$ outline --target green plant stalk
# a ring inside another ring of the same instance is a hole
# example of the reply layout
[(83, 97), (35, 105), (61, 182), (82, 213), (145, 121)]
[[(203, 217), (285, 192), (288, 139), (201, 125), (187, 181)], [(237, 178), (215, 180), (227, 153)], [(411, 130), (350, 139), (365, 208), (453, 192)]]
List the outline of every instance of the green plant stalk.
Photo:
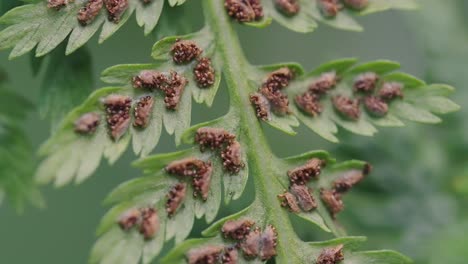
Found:
[[(275, 158), (264, 135), (262, 128), (251, 105), (249, 98), (250, 91), (248, 81), (245, 77), (249, 75), (245, 72), (250, 67), (241, 49), (237, 34), (233, 28), (229, 18), (224, 10), (223, 1), (217, 0), (203, 0), (203, 8), (207, 23), (211, 28), (215, 35), (217, 42), (217, 48), (223, 62), (223, 72), (229, 91), (231, 108), (236, 110), (240, 118), (239, 124), (243, 139), (244, 144), (248, 146), (249, 172), (254, 182), (256, 191), (256, 200), (262, 203), (261, 207), (265, 210), (266, 218), (269, 219), (267, 223), (274, 225), (283, 237), (278, 237), (278, 254), (277, 259), (278, 263), (297, 263), (290, 259), (291, 255), (281, 251), (281, 243), (285, 244), (289, 244), (287, 248), (295, 248), (291, 244), (299, 241), (290, 222), (287, 212), (280, 205), (275, 191), (282, 188), (276, 178), (278, 173), (272, 169), (276, 167), (272, 162)], [(288, 260), (281, 258), (289, 256)], [(301, 261), (298, 257), (297, 261)]]

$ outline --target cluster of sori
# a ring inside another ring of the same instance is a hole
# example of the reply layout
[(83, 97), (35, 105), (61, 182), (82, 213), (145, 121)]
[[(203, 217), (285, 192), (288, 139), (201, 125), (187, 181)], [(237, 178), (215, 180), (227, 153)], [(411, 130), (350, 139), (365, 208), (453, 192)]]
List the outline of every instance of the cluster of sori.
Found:
[(223, 235), (224, 241), (223, 245), (206, 245), (199, 248), (194, 248), (187, 253), (188, 264), (210, 263), (236, 264), (239, 260), (239, 250), (243, 253), (244, 258), (248, 260), (259, 258), (263, 261), (270, 259), (276, 255), (277, 237), (277, 233), (275, 227), (268, 224), (262, 232), (260, 227), (255, 226), (255, 222), (249, 219), (238, 219), (225, 222), (221, 229)]
[[(225, 7), (230, 17), (240, 22), (249, 22), (261, 20), (263, 17), (263, 8), (260, 0), (225, 0)], [(340, 11), (346, 7), (352, 10), (357, 10), (357, 11), (365, 9), (369, 5), (369, 0), (317, 0), (317, 6), (325, 18), (334, 18)], [(291, 17), (297, 15), (301, 9), (300, 2), (299, 0), (265, 0), (268, 1), (274, 1), (277, 10), (286, 16)]]
[(160, 225), (158, 215), (156, 214), (156, 210), (151, 207), (144, 207), (137, 209), (131, 209), (122, 214), (118, 220), (118, 224), (122, 230), (129, 230), (133, 228), (133, 227), (137, 227), (139, 231), (143, 236), (146, 240), (153, 238), (156, 233), (159, 229)]
[(193, 70), (195, 80), (199, 88), (205, 88), (209, 87), (213, 85), (215, 81), (215, 71), (212, 65), (211, 59), (206, 57), (202, 57), (201, 55), (203, 52), (201, 48), (194, 41), (177, 39), (175, 44), (172, 46), (171, 51), (173, 58), (174, 63), (179, 64), (186, 64), (196, 59), (197, 63)]
[(187, 79), (175, 71), (165, 72), (154, 70), (144, 70), (137, 75), (133, 79), (133, 86), (137, 89), (147, 89), (151, 91), (160, 91), (165, 95), (164, 100), (166, 108), (170, 110), (175, 110), (180, 102), (180, 99), (188, 82)]
[[(131, 111), (133, 102), (134, 126), (142, 129), (148, 126), (150, 119), (154, 103), (154, 98), (153, 94), (146, 94), (134, 100), (130, 96), (117, 94), (112, 94), (102, 99), (106, 114), (106, 119), (111, 137), (115, 140), (120, 139), (127, 131), (131, 121)], [(181, 97), (188, 82), (186, 78), (175, 71), (165, 72), (154, 70), (144, 70), (132, 78), (133, 87), (137, 90), (148, 92), (153, 92), (158, 91), (164, 93), (164, 102), (167, 110), (176, 110), (180, 102)], [(175, 64), (186, 64), (197, 59), (197, 62), (193, 69), (194, 77), (195, 81), (200, 88), (207, 88), (214, 84), (215, 80), (215, 73), (209, 58), (203, 57), (199, 58), (203, 52), (195, 42), (187, 40), (178, 40), (172, 47), (170, 52)], [(88, 135), (94, 133), (99, 125), (101, 117), (98, 113), (94, 112), (84, 114), (75, 121), (75, 131), (80, 134)]]
[(224, 6), (229, 16), (235, 19), (240, 22), (249, 22), (261, 20), (264, 16), (263, 12), (263, 8), (260, 0), (225, 0)]
[(306, 212), (311, 211), (318, 207), (315, 198), (311, 195), (312, 189), (307, 186), (307, 183), (312, 179), (317, 179), (319, 176), (323, 167), (326, 165), (325, 161), (317, 158), (313, 158), (303, 165), (288, 171), (287, 174), (289, 178), (290, 186), (288, 191), (286, 191), (282, 194), (278, 195), (278, 199), (279, 198), (283, 207), (287, 207), (292, 212), (297, 213), (302, 211)]
[[(197, 62), (193, 69), (194, 78), (199, 88), (207, 88), (213, 85), (215, 81), (215, 71), (212, 65), (211, 59), (206, 57), (202, 57), (203, 50), (194, 41), (188, 40), (184, 40), (178, 39), (172, 46), (170, 51), (172, 55), (173, 62), (178, 65), (182, 65), (187, 64), (197, 59)], [(154, 70), (145, 70), (133, 78), (133, 86), (136, 88), (146, 88), (152, 90), (158, 89), (162, 91), (166, 94), (166, 97), (174, 97), (174, 99), (168, 99), (168, 101), (174, 101), (180, 97), (181, 92), (173, 89), (176, 85), (173, 83), (175, 82), (187, 84), (187, 80), (182, 80), (183, 77), (178, 77), (176, 73), (171, 73), (169, 77), (164, 73)]]
[[(188, 157), (171, 162), (165, 167), (165, 171), (169, 174), (177, 177), (180, 181), (170, 187), (166, 196), (166, 212), (169, 217), (174, 216), (185, 200), (187, 191), (187, 181), (192, 183), (194, 197), (200, 196), (205, 202), (208, 198), (213, 170), (211, 161), (207, 161), (193, 157)], [(209, 149), (212, 151), (218, 151), (223, 161), (223, 166), (225, 170), (233, 174), (239, 172), (244, 165), (242, 161), (240, 146), (239, 142), (236, 140), (236, 136), (223, 129), (203, 127), (198, 130), (195, 136), (195, 140), (199, 145), (202, 151)], [(147, 239), (152, 238), (159, 229), (159, 217), (153, 205), (148, 207), (136, 209), (134, 208), (128, 210), (121, 215), (118, 220), (119, 226), (125, 231), (130, 230), (133, 226), (138, 226), (141, 234)]]
[(228, 172), (232, 174), (237, 174), (245, 166), (242, 160), (242, 152), (240, 143), (236, 139), (235, 135), (221, 128), (202, 127), (198, 129), (195, 138), (195, 142), (200, 145), (200, 149), (203, 153), (207, 148), (213, 151), (218, 151), (222, 161), (223, 168)]
[(339, 245), (337, 246), (323, 249), (320, 254), (316, 260), (316, 264), (337, 264), (344, 260), (343, 247), (343, 245)]
[[(226, 221), (222, 227), (221, 232), (223, 236), (223, 242), (218, 244), (210, 244), (189, 250), (186, 256), (189, 264), (213, 264), (217, 263), (228, 264), (235, 264), (239, 263), (241, 257), (248, 261), (252, 261), (259, 258), (262, 261), (266, 261), (277, 255), (277, 243), (278, 239), (276, 229), (273, 225), (267, 224), (262, 233), (261, 227), (255, 226), (255, 221), (245, 218), (238, 218), (240, 219)], [(339, 245), (335, 247), (324, 248), (316, 259), (314, 263), (321, 264), (337, 264), (344, 260), (343, 245)], [(242, 256), (238, 253), (242, 252)]]
[[(90, 0), (78, 11), (77, 18), (80, 24), (84, 26), (90, 24), (98, 16), (104, 5), (107, 10), (108, 14), (108, 18), (111, 22), (115, 23), (119, 22), (122, 16), (128, 7), (128, 0)], [(52, 9), (59, 10), (71, 3), (75, 0), (48, 0), (48, 7)], [(152, 0), (141, 0), (145, 3), (148, 3)]]
[(338, 79), (335, 72), (328, 72), (324, 73), (310, 84), (307, 91), (295, 97), (295, 103), (301, 110), (309, 115), (314, 116), (320, 114), (323, 110), (322, 106), (319, 102), (323, 95), (324, 95), (337, 84)]
[(289, 106), (289, 101), (288, 96), (281, 91), (282, 89), (286, 88), (294, 77), (294, 72), (288, 68), (284, 67), (277, 70), (269, 74), (263, 82), (261, 86), (258, 91), (250, 95), (250, 100), (256, 111), (257, 117), (265, 121), (270, 119), (270, 113), (272, 112), (278, 115), (285, 115), (290, 113)]
[[(290, 186), (288, 191), (278, 195), (282, 206), (288, 208), (290, 211), (295, 213), (311, 211), (318, 207), (315, 199), (312, 195), (312, 189), (307, 186), (307, 185), (312, 179), (317, 180), (322, 170), (326, 165), (325, 161), (314, 157), (303, 165), (288, 171), (287, 174), (289, 178)], [(371, 166), (366, 164), (363, 170), (354, 169), (346, 172), (339, 176), (332, 184), (331, 188), (320, 188), (320, 198), (324, 203), (333, 218), (344, 209), (344, 205), (341, 196), (362, 180), (371, 170)]]
[(369, 0), (341, 0), (343, 1), (337, 0), (317, 0), (317, 4), (323, 16), (330, 18), (332, 18), (336, 16), (342, 9), (346, 7), (351, 9), (354, 10), (362, 10), (368, 6), (369, 2)]
[(344, 209), (344, 204), (342, 200), (342, 195), (349, 191), (353, 186), (362, 181), (365, 176), (370, 173), (372, 167), (367, 163), (362, 170), (355, 169), (346, 172), (333, 182), (331, 188), (322, 188), (320, 191), (321, 200), (323, 201), (327, 208), (333, 218), (336, 218), (336, 215)]
[(276, 8), (285, 15), (288, 16), (293, 16), (297, 14), (300, 10), (300, 4), (299, 0), (275, 0)]
[[(331, 98), (334, 109), (343, 117), (350, 120), (358, 120), (361, 115), (360, 105), (363, 104), (368, 113), (375, 117), (382, 117), (386, 115), (388, 111), (390, 102), (396, 98), (403, 98), (403, 84), (396, 82), (380, 82), (377, 74), (373, 72), (366, 72), (356, 76), (353, 82), (353, 91), (356, 98), (352, 98), (341, 94), (334, 94)], [(313, 117), (317, 116), (323, 111), (323, 107), (321, 101), (338, 83), (340, 79), (334, 71), (323, 73), (315, 79), (313, 81), (305, 92), (299, 94), (294, 98), (297, 106), (305, 113)]]

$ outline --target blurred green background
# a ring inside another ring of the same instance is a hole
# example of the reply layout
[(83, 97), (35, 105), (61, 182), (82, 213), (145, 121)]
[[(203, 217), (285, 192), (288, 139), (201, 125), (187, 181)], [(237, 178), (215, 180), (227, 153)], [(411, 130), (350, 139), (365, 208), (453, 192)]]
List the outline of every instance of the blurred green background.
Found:
[[(263, 30), (237, 26), (246, 57), (254, 64), (264, 64), (285, 61), (297, 61), (309, 70), (326, 61), (346, 57), (357, 57), (364, 61), (376, 59), (396, 60), (402, 64), (402, 70), (432, 82), (443, 82), (457, 87), (456, 95), (452, 98), (462, 107), (461, 112), (444, 117), (443, 124), (432, 126), (412, 124), (405, 128), (383, 129), (373, 139), (341, 133), (343, 145), (330, 144), (301, 126), (296, 137), (291, 137), (264, 126), (275, 152), (280, 156), (296, 154), (313, 149), (325, 149), (340, 160), (351, 159), (363, 159), (372, 163), (375, 169), (369, 178), (346, 198), (347, 210), (338, 218), (352, 235), (364, 235), (369, 237), (368, 249), (386, 248), (398, 250), (414, 258), (416, 263), (467, 263), (468, 225), (468, 132), (468, 110), (463, 106), (468, 100), (468, 22), (465, 17), (468, 11), (466, 1), (420, 0), (422, 8), (414, 12), (387, 12), (358, 19), (366, 30), (362, 33), (344, 32), (321, 25), (314, 33), (305, 35), (292, 32), (275, 24)], [(128, 151), (112, 168), (104, 163), (90, 180), (79, 186), (70, 186), (60, 189), (46, 187), (42, 189), (46, 202), (46, 208), (40, 209), (29, 206), (20, 214), (6, 202), (0, 209), (0, 263), (15, 264), (32, 263), (63, 264), (86, 263), (90, 249), (95, 239), (94, 232), (100, 218), (108, 208), (101, 206), (102, 199), (119, 183), (140, 175), (129, 164), (136, 157)], [(95, 36), (87, 46), (92, 55), (95, 82), (94, 89), (103, 85), (99, 80), (99, 73), (107, 67), (121, 63), (145, 63), (151, 61), (150, 54), (152, 44), (163, 35), (155, 34), (145, 37), (132, 18), (117, 34), (100, 46)], [(36, 103), (44, 70), (33, 78), (29, 55), (9, 62), (7, 50), (0, 53), (0, 67), (6, 70), (9, 76), (8, 86)], [(40, 118), (35, 110), (23, 126), (36, 149), (51, 134), (49, 122)], [(192, 123), (209, 120), (224, 113), (227, 108), (227, 92), (222, 87), (211, 110), (196, 104), (192, 113)], [(178, 27), (183, 29), (196, 28), (203, 24), (198, 0), (192, 0), (182, 8), (191, 24)], [(323, 239), (324, 235), (297, 220), (297, 232), (307, 240)], [(164, 134), (155, 152), (167, 152), (175, 149), (172, 138)], [(240, 200), (234, 207), (222, 211), (221, 216), (236, 210), (244, 204)], [(198, 222), (193, 234), (198, 235), (206, 223)], [(250, 200), (247, 192), (244, 200)]]

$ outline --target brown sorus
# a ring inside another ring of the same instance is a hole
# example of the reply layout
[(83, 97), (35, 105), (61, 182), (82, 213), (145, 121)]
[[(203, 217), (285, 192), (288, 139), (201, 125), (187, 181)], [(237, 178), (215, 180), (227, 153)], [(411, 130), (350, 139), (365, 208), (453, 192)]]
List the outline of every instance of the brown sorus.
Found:
[(209, 245), (201, 248), (198, 248), (190, 250), (187, 255), (188, 261), (189, 264), (213, 264), (218, 263), (219, 258), (222, 251), (223, 251), (223, 247), (221, 246), (213, 245)]
[(294, 78), (294, 74), (292, 70), (291, 70), (287, 67), (283, 67), (270, 73), (265, 80), (262, 85), (262, 87), (267, 87), (271, 90), (277, 90), (282, 89), (288, 86), (290, 81)]
[(136, 104), (134, 110), (134, 115), (135, 119), (133, 124), (135, 127), (146, 128), (148, 124), (150, 119), (153, 106), (154, 102), (154, 98), (151, 96), (144, 96), (139, 99)]
[(322, 160), (317, 158), (314, 158), (310, 160), (305, 164), (288, 171), (287, 175), (288, 174), (291, 184), (303, 185), (307, 184), (310, 180), (312, 178), (317, 178), (321, 172), (322, 167), (326, 166), (325, 165), (325, 161)]
[(48, 0), (47, 3), (47, 7), (49, 8), (58, 10), (64, 7), (70, 3), (71, 3), (75, 0)]
[(221, 259), (222, 263), (223, 264), (237, 264), (238, 262), (238, 253), (236, 248), (234, 247), (229, 247), (224, 249), (224, 252)]
[(374, 116), (381, 117), (387, 114), (388, 110), (388, 104), (382, 99), (378, 97), (374, 96), (368, 96), (364, 98), (364, 105), (366, 109), (370, 114)]
[(240, 240), (244, 239), (246, 235), (250, 233), (251, 228), (255, 223), (256, 222), (246, 219), (240, 219), (238, 220), (232, 220), (225, 222), (221, 230), (225, 238), (230, 238), (236, 240)]
[(346, 172), (333, 182), (333, 186), (335, 190), (341, 193), (345, 192), (352, 188), (355, 185), (364, 179), (365, 176), (370, 172), (371, 168), (370, 164), (366, 164), (364, 168), (365, 169), (360, 170), (354, 169)]
[(170, 110), (174, 110), (177, 108), (181, 98), (181, 96), (184, 90), (187, 83), (187, 82), (186, 78), (180, 75), (176, 72), (172, 70), (170, 76), (171, 74), (169, 85), (163, 89), (165, 96), (164, 100), (166, 108)]
[(310, 84), (308, 90), (315, 95), (320, 96), (326, 93), (330, 90), (335, 87), (339, 80), (337, 75), (335, 71), (330, 71), (332, 72), (327, 72), (323, 73)]
[(251, 258), (258, 256), (260, 248), (261, 238), (261, 234), (259, 229), (257, 228), (256, 228), (248, 234), (245, 239), (240, 245), (240, 247), (246, 257)]
[(128, 6), (128, 0), (104, 0), (104, 3), (108, 12), (108, 17), (109, 21), (116, 23), (118, 23), (120, 20), (124, 12), (127, 10)]
[(281, 205), (282, 207), (286, 207), (287, 208), (292, 212), (296, 213), (300, 212), (300, 208), (299, 207), (298, 202), (295, 196), (289, 192), (288, 193), (287, 191), (282, 194), (279, 194), (278, 197), (280, 199)]
[(263, 261), (267, 260), (271, 258), (277, 254), (276, 250), (277, 242), (277, 232), (275, 227), (271, 225), (267, 225), (267, 226), (264, 231), (261, 238), (261, 244), (260, 257)]
[(207, 166), (209, 166), (209, 163), (205, 162), (202, 160), (196, 158), (190, 157), (179, 160), (173, 161), (167, 165), (165, 169), (168, 173), (177, 175), (182, 176), (186, 176), (193, 177), (199, 174), (201, 170), (202, 171), (205, 171)]
[(403, 91), (402, 93), (403, 86), (401, 83), (395, 82), (385, 82), (382, 86), (378, 93), (379, 97), (385, 100), (392, 100), (398, 97), (403, 99)]
[(263, 11), (263, 7), (261, 3), (261, 0), (243, 0), (245, 1), (249, 1), (252, 8), (254, 12), (255, 16), (255, 20), (261, 20), (263, 17), (264, 16)]
[(346, 6), (356, 10), (361, 10), (367, 7), (369, 3), (369, 0), (343, 0), (343, 1)]
[(295, 102), (298, 107), (305, 113), (309, 115), (314, 117), (319, 115), (323, 110), (322, 106), (320, 103), (319, 98), (317, 95), (310, 92), (305, 92), (305, 93), (297, 95), (295, 98)]
[(207, 200), (210, 188), (211, 178), (213, 170), (212, 166), (210, 162), (206, 162), (204, 167), (201, 168), (198, 172), (193, 178), (192, 184), (194, 189), (194, 194), (195, 198), (198, 194), (200, 194), (203, 200)]
[(321, 252), (317, 259), (316, 263), (319, 264), (337, 264), (344, 260), (344, 256), (342, 251), (343, 247), (343, 245), (339, 245), (335, 247), (324, 248)]
[(132, 99), (127, 96), (114, 94), (107, 96), (104, 100), (104, 104), (106, 111), (106, 117), (108, 126), (110, 130), (111, 137), (115, 140), (119, 139), (124, 135), (128, 128), (130, 123), (130, 113), (131, 103)]
[(140, 210), (136, 209), (132, 208), (134, 209), (130, 209), (123, 213), (119, 218), (118, 223), (122, 230), (128, 230), (137, 224), (139, 224), (140, 220), (141, 214)]
[(378, 81), (379, 81), (379, 77), (376, 73), (372, 72), (367, 72), (365, 73), (359, 74), (355, 79), (353, 84), (353, 88), (355, 92), (359, 92), (368, 93), (372, 92), (375, 88)]
[(202, 51), (199, 47), (194, 41), (190, 40), (182, 40), (178, 39), (173, 45), (171, 48), (171, 52), (172, 56), (174, 62), (178, 64), (184, 64), (190, 62), (198, 57), (202, 52)]
[(207, 58), (200, 58), (193, 71), (195, 80), (199, 88), (206, 88), (212, 86), (215, 82), (215, 71), (212, 65), (211, 59)]
[(269, 102), (272, 109), (275, 114), (281, 115), (285, 115), (290, 113), (289, 106), (289, 101), (288, 97), (279, 90), (267, 86), (263, 86), (260, 90), (260, 92)]
[(261, 20), (263, 17), (263, 8), (261, 4), (260, 0), (226, 0), (224, 5), (227, 12), (229, 16), (235, 19), (240, 22), (250, 22), (256, 20)]
[(284, 67), (270, 73), (265, 80), (260, 88), (260, 92), (269, 102), (273, 112), (279, 115), (284, 115), (290, 113), (289, 108), (289, 100), (287, 95), (283, 94), (280, 90), (288, 86), (290, 81), (294, 78), (294, 74), (288, 67)]
[(141, 2), (145, 3), (143, 4), (148, 4), (152, 2), (152, 0), (141, 0)]
[(335, 17), (338, 13), (343, 7), (341, 3), (337, 0), (318, 0), (317, 3), (322, 15), (328, 18)]
[(321, 198), (322, 200), (325, 204), (332, 217), (332, 218), (336, 218), (336, 215), (344, 209), (344, 206), (340, 193), (334, 190), (330, 190), (322, 189), (320, 191)]
[(265, 121), (269, 120), (270, 112), (269, 108), (270, 108), (268, 100), (262, 95), (261, 94), (256, 92), (257, 93), (252, 93), (250, 96), (250, 101), (251, 103), (254, 107), (256, 112), (256, 116), (260, 119), (264, 121)]
[(163, 73), (159, 71), (153, 70), (142, 70), (138, 75), (133, 77), (132, 81), (134, 89), (135, 88), (146, 88), (151, 90), (155, 89), (159, 89), (163, 90), (169, 86), (170, 82), (169, 78)]
[(237, 174), (244, 166), (244, 164), (242, 160), (242, 155), (241, 146), (239, 142), (238, 141), (234, 141), (228, 145), (221, 153), (222, 162), (224, 169), (232, 174)]
[(340, 95), (336, 95), (338, 96), (335, 96), (331, 99), (334, 107), (336, 111), (337, 111), (343, 116), (351, 120), (358, 120), (361, 114), (359, 106), (360, 101), (357, 99), (352, 99), (348, 97)]
[(255, 13), (251, 5), (249, 0), (225, 0), (224, 6), (229, 16), (235, 19), (240, 22), (247, 22), (254, 21), (255, 19)]
[(200, 145), (200, 150), (203, 151), (207, 148), (214, 150), (219, 149), (225, 145), (225, 144), (229, 144), (235, 140), (235, 136), (224, 129), (220, 128), (202, 127), (197, 130), (195, 137), (195, 142)]
[(186, 184), (184, 183), (177, 183), (172, 187), (167, 195), (166, 210), (169, 216), (170, 216), (174, 215), (184, 200), (186, 195)]
[(310, 189), (307, 186), (303, 185), (292, 185), (290, 188), (290, 192), (295, 196), (297, 200), (299, 205), (303, 211), (310, 211), (316, 208), (317, 208), (317, 203), (313, 197), (312, 197)]
[(300, 4), (298, 0), (277, 0), (275, 1), (276, 5), (276, 8), (281, 12), (287, 16), (293, 16), (297, 14), (300, 10)]
[(156, 233), (159, 229), (159, 225), (160, 225), (158, 216), (154, 208), (144, 208), (142, 209), (141, 210), (141, 214), (142, 218), (140, 227), (139, 232), (143, 235), (145, 239), (149, 239), (153, 238)]
[(86, 4), (86, 5), (81, 8), (78, 12), (77, 18), (79, 22), (81, 25), (85, 26), (91, 23), (99, 14), (102, 9), (103, 4), (103, 0), (89, 0)]
[(100, 116), (99, 114), (94, 112), (89, 112), (91, 113), (86, 113), (80, 116), (74, 123), (74, 131), (81, 134), (91, 134), (95, 132), (100, 123)]

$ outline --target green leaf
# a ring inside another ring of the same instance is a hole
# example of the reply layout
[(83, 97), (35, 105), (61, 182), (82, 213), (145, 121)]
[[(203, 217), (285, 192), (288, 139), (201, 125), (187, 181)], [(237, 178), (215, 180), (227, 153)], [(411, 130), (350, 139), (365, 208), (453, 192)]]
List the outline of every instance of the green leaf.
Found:
[(317, 4), (318, 0), (312, 0), (308, 1), (304, 0), (299, 0), (300, 9), (298, 13), (294, 15), (286, 15), (277, 8), (274, 0), (265, 0), (267, 1), (262, 1), (264, 14), (265, 17), (259, 22), (251, 22), (243, 23), (246, 25), (259, 27), (263, 27), (268, 25), (267, 21), (273, 19), (280, 24), (291, 30), (302, 33), (313, 32), (318, 26), (318, 22), (326, 24), (337, 29), (353, 31), (362, 31), (363, 29), (361, 25), (355, 20), (356, 15), (364, 15), (387, 10), (390, 9), (401, 9), (403, 10), (416, 8), (416, 0), (370, 0), (368, 6), (364, 9), (358, 12), (347, 8), (338, 12), (337, 16), (330, 18), (325, 17), (320, 10)]
[[(189, 234), (193, 226), (194, 219), (205, 217), (207, 222), (212, 222), (216, 216), (221, 204), (221, 196), (223, 192), (221, 182), (225, 185), (225, 202), (239, 198), (247, 182), (248, 172), (247, 160), (244, 159), (245, 166), (240, 173), (232, 175), (224, 170), (218, 153), (209, 151), (201, 152), (195, 148), (168, 154), (150, 156), (135, 163), (135, 165), (141, 168), (146, 172), (146, 176), (129, 181), (120, 185), (106, 198), (106, 203), (117, 203), (103, 218), (97, 232), (100, 237), (94, 249), (105, 247), (107, 251), (94, 250), (91, 257), (94, 262), (99, 262), (112, 256), (120, 244), (108, 245), (108, 237), (113, 235), (118, 227), (116, 222), (122, 213), (131, 208), (137, 208), (151, 204), (156, 208), (160, 221), (160, 229), (155, 238), (139, 245), (138, 254), (144, 254), (144, 262), (149, 262), (159, 254), (164, 242), (175, 238), (176, 243), (182, 242)], [(189, 177), (183, 178), (168, 174), (164, 169), (170, 162), (182, 159), (188, 157), (195, 157), (205, 161), (210, 161), (213, 169), (208, 196), (206, 202), (190, 194), (194, 192)], [(173, 217), (167, 217), (165, 207), (168, 193), (177, 181), (186, 181), (187, 191), (184, 201)], [(119, 236), (121, 240), (130, 233), (138, 234), (137, 230), (131, 230), (127, 232), (120, 231)], [(157, 248), (150, 248), (153, 244), (157, 244)], [(243, 158), (247, 154), (243, 152)]]
[[(356, 59), (351, 58), (332, 61), (321, 65), (309, 73), (303, 74), (302, 66), (292, 63), (277, 64), (266, 66), (259, 66), (250, 72), (250, 91), (254, 92), (261, 86), (264, 80), (269, 73), (282, 67), (288, 67), (295, 72), (297, 72), (296, 76), (285, 90), (289, 96), (291, 114), (284, 117), (271, 113), (271, 119), (265, 122), (288, 134), (294, 135), (293, 127), (298, 125), (298, 120), (322, 137), (332, 142), (338, 142), (336, 135), (338, 131), (337, 125), (353, 133), (365, 136), (372, 136), (378, 131), (375, 126), (390, 127), (399, 127), (404, 125), (401, 119), (427, 123), (438, 123), (441, 119), (433, 114), (446, 114), (458, 110), (459, 106), (446, 97), (453, 92), (453, 88), (446, 85), (429, 85), (415, 77), (405, 73), (395, 72), (400, 66), (397, 62), (382, 60), (355, 65)], [(361, 95), (353, 93), (353, 81), (359, 75), (368, 72), (373, 72), (380, 75), (381, 80), (377, 85), (375, 95), (384, 82), (396, 82), (403, 85), (404, 98), (389, 102), (389, 112), (385, 115), (380, 117), (369, 114), (361, 102), (360, 107), (361, 114), (359, 120), (349, 120), (336, 112), (330, 99), (335, 95), (343, 95), (360, 99)], [(296, 96), (307, 91), (310, 84), (323, 73), (334, 72), (338, 75), (338, 82), (335, 88), (321, 98), (322, 112), (313, 117), (302, 111), (293, 100)]]
[[(204, 103), (211, 107), (221, 80), (221, 65), (216, 57), (213, 40), (207, 28), (201, 31), (187, 36), (165, 38), (154, 45), (153, 56), (158, 60), (153, 64), (138, 64), (116, 65), (105, 70), (102, 74), (102, 80), (108, 83), (120, 85), (116, 87), (101, 88), (91, 95), (84, 103), (73, 110), (65, 117), (57, 131), (44, 145), (41, 149), (41, 155), (45, 158), (38, 170), (36, 178), (42, 183), (47, 183), (55, 179), (56, 186), (62, 186), (68, 184), (74, 179), (78, 184), (88, 178), (98, 167), (103, 156), (112, 164), (118, 159), (125, 150), (131, 140), (134, 153), (143, 156), (148, 155), (156, 146), (159, 141), (163, 126), (170, 135), (175, 135), (176, 143), (180, 143), (182, 134), (190, 126), (191, 116), (191, 98), (193, 97), (197, 103)], [(117, 142), (111, 140), (107, 133), (103, 108), (100, 100), (106, 96), (115, 93), (127, 95), (136, 100), (145, 95), (153, 95), (155, 99), (148, 127), (141, 129), (129, 127), (129, 133)], [(186, 78), (188, 82), (181, 97), (179, 107), (175, 110), (166, 110), (160, 92), (133, 88), (132, 78), (144, 70), (156, 70), (162, 72), (175, 71)], [(201, 88), (197, 86), (193, 72), (196, 62), (182, 65), (175, 64), (169, 55), (170, 49), (177, 38), (194, 40), (204, 51), (202, 55), (212, 58), (212, 63), (215, 70), (215, 82), (211, 87)], [(82, 136), (74, 132), (74, 122), (82, 115), (89, 112), (101, 113), (101, 122), (95, 133), (90, 136)], [(70, 72), (62, 76), (71, 76)], [(74, 87), (73, 91), (79, 89)], [(78, 82), (73, 83), (78, 86)]]
[(169, 4), (172, 6), (181, 5), (187, 1), (188, 0), (169, 0)]
[[(84, 26), (80, 25), (76, 18), (78, 10), (87, 2), (84, 0), (76, 0), (60, 10), (55, 10), (47, 8), (47, 1), (43, 1), (33, 4), (29, 4), (14, 8), (0, 18), (0, 23), (8, 25), (0, 34), (0, 49), (14, 48), (10, 54), (11, 59), (21, 56), (30, 51), (36, 47), (36, 56), (42, 56), (50, 52), (54, 49), (70, 35), (66, 50), (66, 54), (71, 54), (86, 43), (99, 29), (102, 24), (102, 29), (99, 39), (99, 43), (103, 42), (116, 32), (130, 17), (135, 12), (138, 25), (144, 28), (145, 35), (147, 35), (153, 30), (156, 25), (163, 8), (164, 0), (156, 0), (146, 4), (138, 0), (129, 0), (129, 5), (118, 24), (108, 21), (105, 8), (102, 9), (100, 13), (91, 24)], [(184, 1), (179, 1), (180, 5)]]
[(404, 9), (409, 10), (416, 9), (418, 6), (416, 1), (398, 0), (371, 0), (369, 6), (364, 10), (359, 13), (362, 15), (364, 15), (382, 11), (387, 10), (392, 8), (397, 9)]
[[(390, 127), (400, 127), (405, 125), (401, 119), (425, 123), (437, 123), (442, 120), (434, 114), (445, 114), (459, 110), (459, 106), (446, 97), (454, 91), (452, 86), (434, 84), (428, 85), (423, 81), (411, 75), (400, 72), (394, 72), (400, 68), (398, 63), (390, 61), (382, 60), (355, 65), (356, 59), (351, 58), (332, 61), (321, 65), (309, 73), (304, 74), (301, 65), (288, 63), (257, 67), (249, 74), (251, 84), (250, 92), (256, 91), (270, 72), (282, 67), (287, 67), (298, 72), (296, 76), (284, 90), (289, 96), (291, 115), (278, 116), (273, 113), (267, 123), (288, 134), (295, 134), (293, 127), (297, 125), (298, 120), (322, 137), (332, 142), (338, 142), (337, 134), (338, 132), (337, 125), (350, 132), (365, 136), (372, 136), (378, 131), (375, 126)], [(388, 102), (389, 108), (388, 113), (380, 117), (368, 113), (361, 101), (359, 108), (361, 113), (358, 120), (351, 120), (344, 117), (334, 109), (331, 98), (336, 95), (342, 95), (361, 100), (364, 95), (353, 92), (353, 85), (355, 78), (359, 75), (368, 72), (373, 72), (379, 75), (380, 79), (376, 86), (374, 94), (376, 96), (384, 82), (396, 82), (402, 84), (404, 97)], [(326, 94), (322, 96), (319, 102), (322, 106), (322, 112), (314, 117), (302, 111), (294, 101), (295, 97), (306, 92), (311, 83), (322, 74), (328, 72), (335, 72), (339, 78), (336, 87)]]

